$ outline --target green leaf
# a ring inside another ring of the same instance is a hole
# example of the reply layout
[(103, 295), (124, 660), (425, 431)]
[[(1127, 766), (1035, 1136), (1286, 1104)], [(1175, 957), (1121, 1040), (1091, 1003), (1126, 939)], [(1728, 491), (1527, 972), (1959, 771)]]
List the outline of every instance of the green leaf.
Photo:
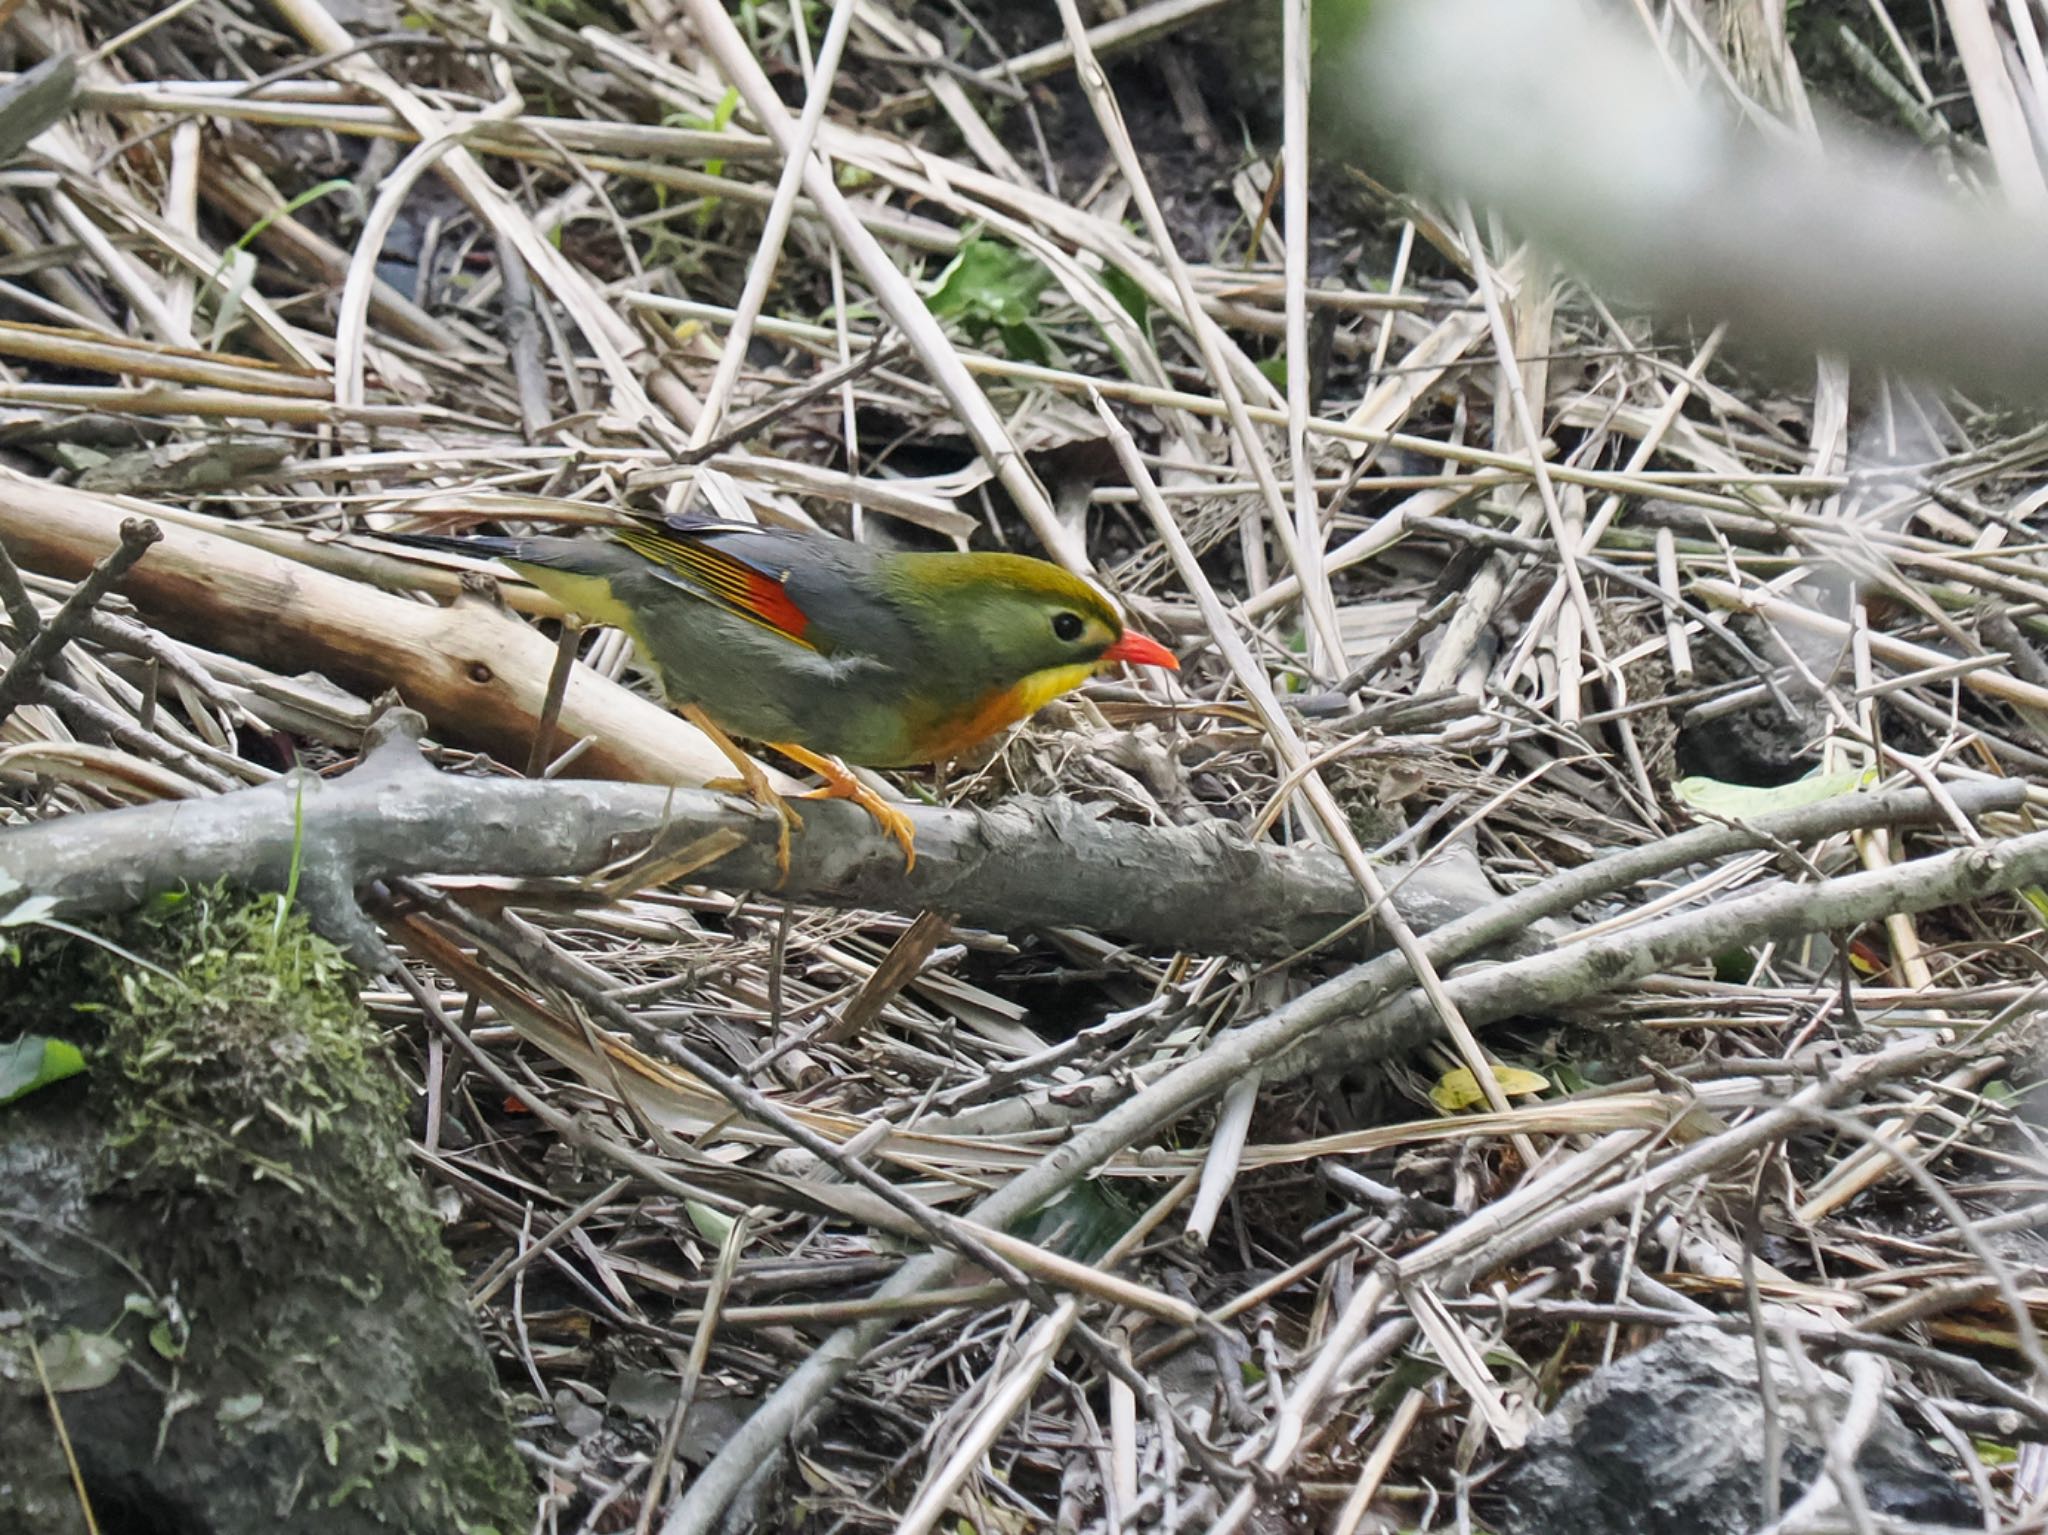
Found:
[(61, 1393), (91, 1390), (107, 1384), (116, 1378), (127, 1355), (126, 1346), (118, 1340), (104, 1335), (86, 1332), (73, 1328), (58, 1334), (40, 1346), (43, 1371), (53, 1392)]
[(1980, 1463), (1994, 1467), (2012, 1465), (2018, 1461), (2017, 1447), (1983, 1438), (1977, 1438), (1972, 1440)]
[(1152, 335), (1150, 324), (1150, 302), (1144, 290), (1135, 279), (1118, 267), (1107, 267), (1102, 274), (1103, 286), (1139, 326), (1149, 340)]
[(1743, 949), (1721, 951), (1711, 958), (1715, 981), (1728, 985), (1747, 985), (1755, 969), (1756, 959), (1752, 953)]
[(225, 1426), (245, 1421), (255, 1416), (265, 1405), (264, 1397), (259, 1393), (250, 1392), (226, 1398), (218, 1406), (215, 1414), (217, 1422)]
[(2017, 892), (2035, 914), (2037, 922), (2048, 929), (2048, 892), (2037, 885), (2029, 885), (2020, 888)]
[(215, 318), (208, 337), (208, 346), (214, 346), (238, 324), (245, 295), (256, 276), (258, 263), (249, 252), (236, 246), (224, 252), (220, 262), (209, 280), (209, 287), (217, 281), (222, 289), (215, 302)]
[(997, 330), (1003, 340), (1006, 352), (1014, 359), (1033, 363), (1042, 366), (1050, 366), (1052, 361), (1052, 349), (1048, 338), (1042, 328), (1034, 324), (1000, 325)]
[(1393, 1367), (1373, 1394), (1370, 1405), (1375, 1414), (1390, 1410), (1408, 1390), (1423, 1390), (1444, 1373), (1441, 1366), (1432, 1361), (1405, 1354)]
[(734, 1218), (701, 1201), (685, 1198), (684, 1209), (692, 1224), (707, 1241), (716, 1244), (723, 1244), (729, 1235), (735, 1223)]
[(41, 1088), (85, 1071), (85, 1060), (77, 1047), (66, 1041), (34, 1035), (0, 1045), (0, 1105), (9, 1104)]
[(1536, 1372), (1518, 1352), (1503, 1342), (1482, 1351), (1482, 1358), (1490, 1369), (1514, 1373), (1533, 1380)]
[(276, 219), (294, 214), (312, 202), (331, 195), (343, 195), (353, 203), (358, 214), (363, 211), (360, 192), (351, 180), (337, 177), (329, 179), (307, 188), (287, 200), (278, 210), (261, 218), (247, 229), (235, 242), (235, 249), (245, 249), (265, 232)]
[[(671, 114), (663, 118), (664, 125), (683, 127), (699, 131), (722, 132), (728, 127), (741, 99), (737, 88), (729, 88), (708, 118), (690, 114)], [(726, 163), (723, 158), (711, 158), (704, 161), (703, 168), (706, 175), (722, 176)]]
[[(729, 88), (714, 110), (709, 126), (712, 131), (722, 132), (727, 128), (740, 101), (738, 88)], [(708, 159), (704, 165), (705, 174), (712, 176), (722, 176), (726, 163), (722, 158)]]
[(1111, 1187), (1108, 1179), (1077, 1183), (1052, 1203), (1011, 1224), (1010, 1233), (1038, 1245), (1049, 1246), (1062, 1255), (1088, 1262), (1101, 1255), (1129, 1230), (1140, 1212)]
[(208, 289), (221, 282), (224, 292), (217, 302), (216, 335), (229, 329), (240, 308), (241, 296), (256, 272), (255, 261), (247, 255), (248, 248), (277, 220), (292, 215), (313, 201), (333, 195), (343, 195), (353, 202), (358, 212), (362, 210), (361, 196), (354, 183), (346, 178), (330, 178), (302, 191), (253, 223), (223, 253), (220, 261), (206, 280)]
[(1567, 1095), (1575, 1095), (1589, 1090), (1598, 1084), (1576, 1064), (1567, 1062), (1557, 1062), (1550, 1068), (1553, 1081), (1560, 1092)]
[(1857, 768), (1826, 774), (1814, 773), (1788, 784), (1768, 788), (1731, 784), (1698, 775), (1680, 780), (1675, 787), (1680, 798), (1697, 810), (1725, 818), (1741, 818), (1808, 805), (1855, 792), (1878, 777), (1872, 769)]
[(1035, 322), (1040, 297), (1053, 280), (1051, 273), (1037, 260), (1001, 242), (976, 234), (963, 242), (956, 257), (941, 274), (926, 303), (937, 317), (956, 320), (971, 338), (979, 340), (991, 332), (1000, 332), (1007, 346), (1024, 348), (1038, 361), (1051, 354)]
[(1284, 392), (1287, 386), (1288, 370), (1285, 355), (1276, 355), (1257, 362), (1256, 367), (1274, 386), (1277, 390)]

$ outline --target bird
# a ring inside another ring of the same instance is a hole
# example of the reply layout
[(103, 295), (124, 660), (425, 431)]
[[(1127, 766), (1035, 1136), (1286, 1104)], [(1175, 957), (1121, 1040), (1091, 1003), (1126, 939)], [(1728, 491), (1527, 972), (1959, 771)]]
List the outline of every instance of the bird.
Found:
[(1007, 552), (892, 551), (833, 536), (703, 518), (609, 524), (599, 537), (384, 534), (395, 542), (499, 560), (582, 619), (623, 629), (651, 667), (670, 706), (698, 727), (734, 766), (746, 794), (782, 816), (777, 865), (787, 879), (790, 830), (802, 820), (733, 738), (757, 741), (819, 775), (824, 786), (803, 797), (851, 799), (901, 846), (907, 873), (916, 862), (912, 820), (853, 776), (846, 765), (893, 769), (942, 761), (976, 747), (1099, 673), (1125, 663), (1178, 671), (1172, 651), (1127, 626), (1113, 603), (1091, 583), (1048, 561)]

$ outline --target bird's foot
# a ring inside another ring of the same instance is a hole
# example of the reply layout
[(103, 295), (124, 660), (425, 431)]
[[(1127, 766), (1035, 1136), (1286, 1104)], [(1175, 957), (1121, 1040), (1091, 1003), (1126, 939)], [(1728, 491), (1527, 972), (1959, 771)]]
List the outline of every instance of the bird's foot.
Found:
[(709, 780), (704, 786), (714, 791), (742, 794), (764, 809), (773, 811), (779, 818), (776, 858), (778, 872), (777, 889), (785, 885), (790, 871), (792, 831), (802, 829), (802, 818), (784, 795), (776, 789), (763, 768), (742, 750), (707, 716), (693, 705), (684, 707), (679, 711), (700, 729), (736, 770), (738, 777)]
[(774, 743), (774, 749), (819, 774), (825, 781), (824, 785), (800, 796), (807, 799), (847, 799), (868, 813), (882, 830), (894, 838), (904, 852), (906, 873), (914, 868), (916, 861), (914, 844), (915, 826), (908, 814), (860, 781), (839, 760), (792, 745)]
[(766, 775), (758, 770), (751, 777), (723, 778), (707, 781), (704, 787), (716, 792), (742, 795), (763, 809), (775, 813), (779, 819), (776, 858), (778, 872), (777, 889), (787, 882), (791, 864), (792, 831), (803, 829), (802, 818), (786, 797), (773, 787)]

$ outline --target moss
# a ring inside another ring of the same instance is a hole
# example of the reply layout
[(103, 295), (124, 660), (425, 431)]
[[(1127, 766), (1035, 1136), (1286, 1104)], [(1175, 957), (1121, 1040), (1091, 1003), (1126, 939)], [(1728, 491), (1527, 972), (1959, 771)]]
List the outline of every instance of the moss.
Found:
[(171, 1422), (171, 1448), (214, 1464), (216, 1482), (242, 1474), (288, 1496), (293, 1530), (478, 1530), (526, 1524), (531, 1484), (515, 1457), (455, 1268), (406, 1157), (405, 1097), (354, 994), (355, 974), (341, 953), (269, 899), (240, 904), (213, 893), (165, 902), (105, 933), (106, 945), (26, 955), (43, 1010), (63, 994), (75, 1028), (80, 1011), (98, 1014), (104, 1029), (91, 1072), (92, 1115), (104, 1130), (89, 1195), (157, 1296), (176, 1296), (187, 1326), (175, 1343), (179, 1392), (193, 1396)]
[[(134, 1116), (111, 1135), (113, 1147), (124, 1150), (158, 1137), (149, 1160), (177, 1163), (202, 1180), (231, 1175), (233, 1142), (177, 1122), (217, 1109), (222, 1088), (236, 1101), (252, 1093), (275, 1098), (278, 1118), (302, 1147), (335, 1125), (336, 1111), (352, 1103), (373, 1113), (393, 1098), (368, 1070), (370, 1054), (359, 1012), (343, 990), (347, 962), (292, 914), (276, 925), (264, 905), (221, 906), (215, 896), (185, 896), (130, 922), (119, 937), (140, 949), (160, 970), (126, 966), (104, 950), (100, 962), (124, 1005), (113, 1013), (108, 1040), (133, 1088), (126, 1105)], [(159, 1114), (178, 1117), (166, 1122), (143, 1113), (145, 1102)], [(223, 1053), (233, 1053), (231, 1068), (223, 1071)]]

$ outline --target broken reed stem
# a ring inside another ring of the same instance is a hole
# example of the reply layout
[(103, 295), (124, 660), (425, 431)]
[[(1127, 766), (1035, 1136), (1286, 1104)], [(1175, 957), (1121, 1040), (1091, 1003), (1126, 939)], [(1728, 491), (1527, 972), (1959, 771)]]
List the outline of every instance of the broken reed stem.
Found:
[[(0, 723), (4, 723), (16, 706), (32, 699), (45, 673), (99, 602), (150, 547), (164, 536), (160, 527), (149, 519), (129, 518), (120, 525), (120, 545), (99, 560), (73, 590), (46, 625), (28, 634), (6, 672), (0, 675)], [(16, 610), (12, 592), (6, 601), (11, 617)], [(6, 571), (13, 573), (11, 560)]]
[(551, 759), (560, 713), (567, 690), (571, 671), (575, 664), (583, 628), (571, 619), (565, 619), (561, 625), (555, 657), (525, 772), (527, 778), (539, 778)]
[(0, 602), (14, 628), (17, 647), (25, 646), (41, 632), (42, 623), (18, 569), (4, 543), (0, 543)]

